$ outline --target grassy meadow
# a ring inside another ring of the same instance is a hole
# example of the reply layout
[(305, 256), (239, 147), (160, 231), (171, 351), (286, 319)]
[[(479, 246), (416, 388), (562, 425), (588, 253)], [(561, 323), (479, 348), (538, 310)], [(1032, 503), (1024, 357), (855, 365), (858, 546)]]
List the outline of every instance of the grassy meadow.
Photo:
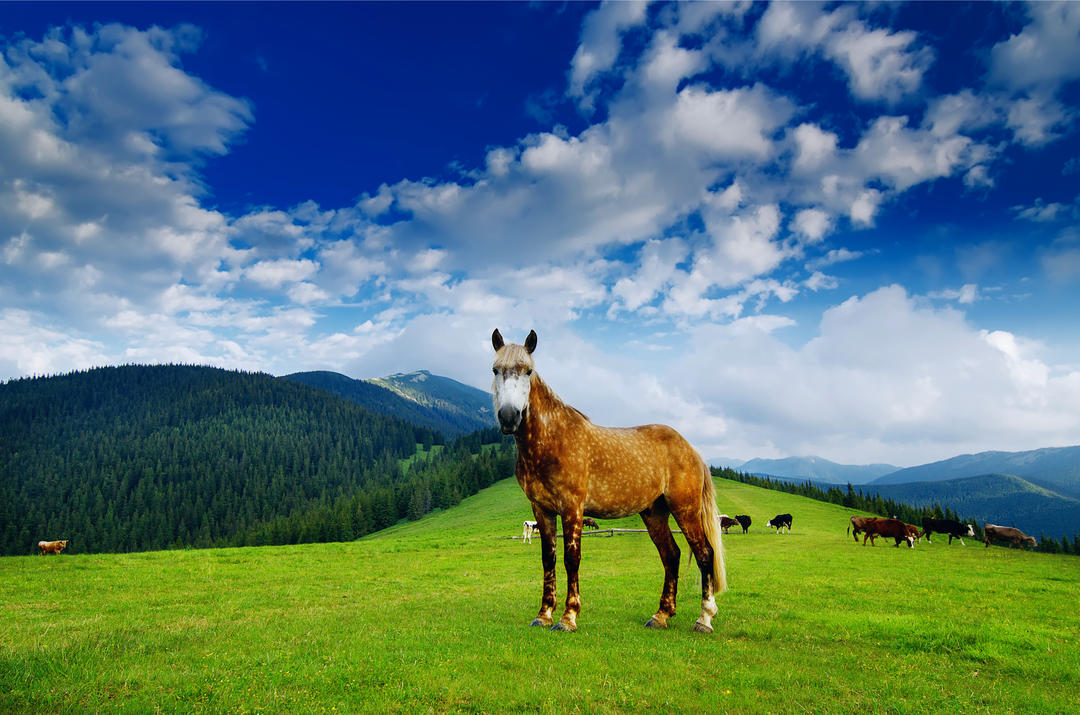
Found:
[[(725, 537), (730, 590), (721, 597), (714, 635), (690, 633), (699, 610), (696, 568), (687, 566), (684, 540), (679, 615), (661, 633), (641, 627), (657, 607), (663, 574), (659, 558), (645, 533), (584, 539), (580, 631), (570, 635), (528, 627), (540, 603), (539, 538), (530, 546), (512, 538), (532, 512), (513, 479), (508, 478), (452, 509), (351, 543), (103, 555), (0, 557), (0, 712), (535, 712), (541, 713), (672, 712), (1076, 712), (1080, 696), (1080, 558), (939, 542), (907, 548), (858, 546), (843, 532), (851, 510), (747, 485), (718, 480), (720, 510), (753, 516), (750, 533)], [(779, 511), (794, 514), (793, 534), (777, 535), (763, 523)], [(640, 519), (602, 523), (637, 529)], [(559, 552), (560, 602), (565, 580)]]

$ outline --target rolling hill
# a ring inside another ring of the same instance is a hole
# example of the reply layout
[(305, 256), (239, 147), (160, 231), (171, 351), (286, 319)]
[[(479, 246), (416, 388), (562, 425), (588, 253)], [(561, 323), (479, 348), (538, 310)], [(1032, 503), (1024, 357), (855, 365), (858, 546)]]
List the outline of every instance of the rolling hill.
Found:
[[(716, 482), (721, 511), (752, 514), (757, 526), (774, 513), (793, 513), (793, 533), (781, 537), (759, 527), (724, 538), (730, 589), (717, 598), (716, 633), (706, 636), (689, 632), (698, 611), (696, 571), (682, 560), (678, 614), (665, 632), (641, 627), (657, 606), (663, 568), (646, 533), (588, 537), (583, 541), (581, 572), (582, 606), (578, 633), (562, 634), (528, 626), (540, 602), (540, 546), (512, 539), (532, 512), (514, 479), (505, 479), (450, 508), (353, 542), (122, 554), (0, 557), (0, 711), (10, 713), (73, 712), (563, 712), (570, 709), (598, 713), (716, 710), (720, 712), (1073, 712), (1080, 683), (1079, 617), (1074, 601), (1080, 586), (1080, 559), (1017, 550), (921, 544), (912, 549), (854, 544), (844, 531), (851, 509), (723, 480)], [(602, 526), (641, 527), (640, 518), (602, 522)], [(561, 606), (566, 573), (557, 565)]]
[(334, 372), (314, 371), (290, 374), (280, 378), (328, 391), (375, 412), (400, 418), (414, 424), (437, 430), (449, 437), (458, 436), (495, 425), (489, 394), (453, 380), (423, 371), (396, 374), (383, 378), (359, 380)]

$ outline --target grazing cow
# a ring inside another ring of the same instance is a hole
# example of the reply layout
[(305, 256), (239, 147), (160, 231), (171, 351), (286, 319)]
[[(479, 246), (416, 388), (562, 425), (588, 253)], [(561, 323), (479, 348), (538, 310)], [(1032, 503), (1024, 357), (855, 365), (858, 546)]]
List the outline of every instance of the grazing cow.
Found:
[(986, 547), (989, 547), (992, 539), (1006, 541), (1010, 543), (1010, 548), (1018, 546), (1022, 548), (1029, 545), (1032, 549), (1037, 547), (1037, 542), (1035, 538), (1027, 535), (1018, 529), (1011, 527), (1005, 527), (986, 523), (984, 526), (984, 540)]
[(584, 517), (582, 522), (584, 527), (590, 527), (588, 528), (598, 529), (599, 525), (596, 520), (590, 517)]
[(937, 519), (925, 517), (922, 520), (923, 533), (927, 539), (927, 543), (932, 543), (929, 536), (933, 533), (948, 534), (950, 546), (953, 538), (957, 538), (964, 547), (963, 536), (974, 537), (973, 525), (967, 524), (963, 524), (957, 521), (949, 519)]
[(733, 518), (739, 523), (743, 530), (743, 534), (747, 533), (750, 526), (752, 522), (751, 517), (747, 515), (737, 515)]
[(918, 528), (907, 524), (897, 519), (877, 518), (863, 524), (864, 536), (863, 546), (869, 537), (871, 546), (875, 545), (874, 537), (879, 536), (886, 538), (893, 538), (897, 547), (901, 541), (907, 540), (909, 548), (913, 548), (915, 540), (919, 538)]
[(723, 534), (729, 534), (728, 529), (733, 526), (734, 526), (740, 523), (735, 519), (722, 514), (719, 518), (720, 524)]
[(536, 533), (538, 529), (538, 523), (535, 521), (523, 521), (523, 532), (522, 538), (523, 540), (523, 545), (527, 540), (531, 545), (531, 539), (534, 533)]
[(866, 527), (869, 523), (877, 520), (877, 517), (868, 517), (852, 516), (850, 519), (850, 524), (847, 531), (852, 535), (855, 542), (858, 543), (858, 534), (866, 531)]
[(58, 541), (38, 541), (38, 547), (40, 551), (40, 555), (44, 555), (50, 553), (59, 555), (67, 545), (68, 540), (62, 540)]
[(779, 534), (786, 527), (788, 533), (790, 533), (792, 521), (792, 517), (791, 514), (781, 514), (774, 517), (766, 523), (766, 526), (776, 528), (776, 533)]

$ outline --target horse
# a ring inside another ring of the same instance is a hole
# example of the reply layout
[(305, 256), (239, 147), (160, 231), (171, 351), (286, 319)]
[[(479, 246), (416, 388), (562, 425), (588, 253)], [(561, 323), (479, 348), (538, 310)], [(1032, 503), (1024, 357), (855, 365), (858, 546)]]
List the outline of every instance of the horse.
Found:
[[(595, 426), (583, 413), (563, 402), (536, 372), (533, 357), (538, 338), (531, 330), (523, 345), (505, 343), (497, 328), (491, 338), (495, 352), (492, 387), (495, 416), (504, 434), (513, 434), (517, 447), (515, 477), (530, 502), (540, 531), (544, 587), (539, 612), (530, 625), (547, 627), (554, 631), (576, 631), (580, 604), (578, 577), (582, 523), (585, 515), (609, 520), (639, 513), (666, 569), (659, 609), (644, 625), (653, 628), (667, 628), (668, 620), (675, 615), (680, 553), (667, 520), (673, 515), (690, 545), (701, 575), (701, 614), (691, 630), (711, 634), (713, 617), (719, 612), (714, 596), (727, 588), (726, 575), (714, 486), (709, 469), (697, 451), (675, 429), (657, 424), (625, 428)], [(552, 621), (556, 600), (556, 517), (562, 520), (567, 591), (564, 611), (558, 622)]]
[(583, 517), (583, 526), (588, 527), (594, 529), (599, 529), (599, 525), (596, 520), (590, 517)]

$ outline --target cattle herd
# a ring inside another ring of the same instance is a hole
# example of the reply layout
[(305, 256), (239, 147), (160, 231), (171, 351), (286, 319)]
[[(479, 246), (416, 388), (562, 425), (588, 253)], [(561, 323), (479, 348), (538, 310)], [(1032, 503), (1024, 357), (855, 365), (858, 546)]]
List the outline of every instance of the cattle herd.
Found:
[[(858, 544), (859, 534), (863, 534), (863, 546), (869, 540), (874, 547), (876, 538), (893, 539), (897, 548), (903, 541), (912, 549), (915, 543), (925, 538), (928, 543), (932, 543), (930, 536), (936, 534), (949, 537), (949, 545), (955, 539), (965, 546), (964, 537), (974, 538), (975, 534), (973, 525), (950, 519), (936, 519), (925, 516), (922, 520), (922, 529), (894, 518), (852, 516), (847, 531)], [(1037, 547), (1036, 539), (1015, 528), (985, 523), (984, 528), (984, 543), (988, 548), (993, 540), (1005, 542), (1012, 547)], [(747, 515), (730, 516), (722, 514), (718, 517), (723, 534), (728, 534), (731, 527), (740, 526), (744, 534), (748, 532), (752, 519)], [(791, 531), (792, 514), (779, 514), (766, 522), (766, 527), (775, 528), (777, 534)], [(526, 520), (523, 524), (522, 540), (530, 542), (537, 528), (536, 522)], [(586, 517), (585, 524), (593, 528), (599, 528), (594, 520)]]
[[(848, 532), (858, 543), (858, 534), (863, 533), (863, 546), (869, 538), (872, 547), (876, 536), (894, 539), (896, 547), (904, 540), (911, 549), (915, 543), (925, 537), (927, 543), (931, 543), (930, 536), (935, 533), (948, 536), (950, 546), (953, 539), (957, 539), (965, 546), (963, 537), (975, 537), (973, 524), (964, 524), (955, 520), (924, 517), (922, 521), (922, 532), (916, 526), (902, 522), (898, 519), (851, 516)], [(1011, 547), (1037, 547), (1036, 538), (1027, 535), (1018, 529), (986, 523), (984, 527), (984, 546), (989, 547), (992, 541), (1003, 541), (1009, 543)]]

